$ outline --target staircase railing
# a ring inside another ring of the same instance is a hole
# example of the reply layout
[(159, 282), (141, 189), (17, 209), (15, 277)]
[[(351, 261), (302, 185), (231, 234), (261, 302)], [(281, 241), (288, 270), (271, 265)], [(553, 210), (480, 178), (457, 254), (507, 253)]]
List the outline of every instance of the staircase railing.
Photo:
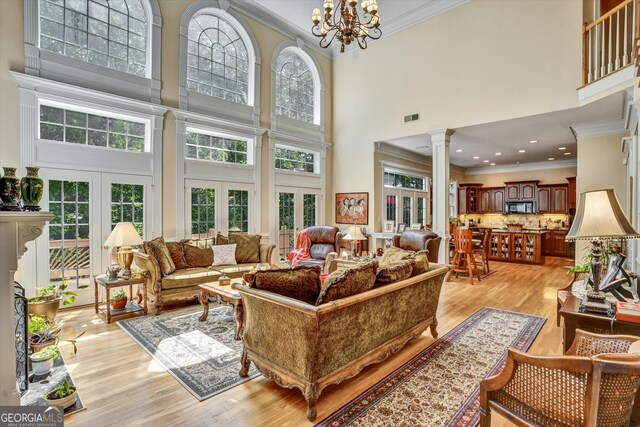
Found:
[(583, 29), (583, 84), (586, 85), (609, 75), (633, 63), (636, 55), (636, 40), (639, 34), (638, 27), (637, 0), (625, 0), (617, 6), (591, 23), (585, 23)]

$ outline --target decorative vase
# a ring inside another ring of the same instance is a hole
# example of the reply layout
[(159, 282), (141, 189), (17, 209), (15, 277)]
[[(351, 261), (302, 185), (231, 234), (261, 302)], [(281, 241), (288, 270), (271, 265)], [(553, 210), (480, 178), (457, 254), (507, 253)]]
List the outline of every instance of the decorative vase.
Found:
[(111, 301), (111, 305), (113, 310), (124, 310), (126, 307), (128, 300), (128, 298), (124, 297), (126, 298), (116, 299), (112, 299)]
[(53, 366), (54, 362), (54, 357), (50, 356), (46, 358), (40, 358), (34, 357), (34, 353), (30, 357), (32, 363), (32, 367), (34, 375), (38, 376), (47, 375), (51, 370)]
[(0, 210), (7, 211), (20, 211), (19, 201), (20, 199), (20, 179), (15, 176), (16, 168), (8, 167), (3, 167), (4, 171), (4, 176), (0, 180), (0, 199), (4, 203), (0, 206)]
[(26, 211), (40, 211), (41, 209), (39, 205), (43, 192), (43, 179), (39, 178), (38, 175), (39, 167), (27, 167), (27, 176), (22, 178), (21, 183), (21, 190), (23, 205), (23, 209)]
[(73, 393), (67, 396), (62, 398), (58, 398), (55, 395), (58, 389), (53, 390), (46, 395), (44, 400), (48, 405), (52, 407), (61, 406), (65, 409), (70, 406), (71, 406), (76, 402), (77, 398), (77, 391), (75, 386), (71, 386), (70, 388), (73, 389)]
[(30, 302), (28, 304), (28, 314), (31, 315), (43, 316), (49, 321), (53, 321), (55, 318), (59, 309), (60, 301), (62, 299), (58, 298), (50, 301)]

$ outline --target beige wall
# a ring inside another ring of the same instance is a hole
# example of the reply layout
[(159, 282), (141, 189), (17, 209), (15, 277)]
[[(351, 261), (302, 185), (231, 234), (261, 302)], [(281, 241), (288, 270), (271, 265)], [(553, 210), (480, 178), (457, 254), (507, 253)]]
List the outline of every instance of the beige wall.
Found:
[[(19, 165), (20, 159), (20, 145), (19, 122), (20, 104), (17, 84), (8, 71), (24, 72), (23, 5), (22, 0), (0, 0), (0, 166)], [(177, 107), (179, 96), (179, 64), (180, 50), (179, 34), (181, 17), (187, 7), (194, 0), (158, 0), (162, 16), (161, 104), (170, 107)], [(163, 235), (170, 237), (176, 236), (176, 195), (177, 185), (183, 185), (176, 182), (176, 123), (175, 116), (170, 110), (165, 117), (163, 135)], [(274, 50), (282, 42), (288, 40), (284, 35), (248, 18), (244, 18), (258, 43), (261, 56), (260, 126), (266, 128), (270, 127), (271, 93), (271, 63)], [(325, 126), (327, 138), (330, 142), (332, 131), (332, 65), (329, 59), (321, 55), (313, 54), (321, 68), (325, 85)], [(262, 216), (258, 223), (264, 233), (269, 231), (268, 209), (261, 209)], [(266, 194), (267, 164), (263, 163), (263, 173), (261, 183), (263, 194)], [(263, 160), (267, 160), (268, 138), (263, 143)], [(332, 212), (332, 205), (327, 202), (327, 214)], [(263, 196), (263, 206), (266, 206), (268, 198)], [(330, 195), (330, 178), (330, 174), (327, 187)], [(331, 166), (326, 169), (331, 174)]]
[[(340, 56), (334, 61), (334, 191), (350, 191), (356, 187), (373, 193), (374, 142), (423, 133), (447, 127), (453, 128), (549, 112), (578, 106), (576, 90), (581, 81), (581, 26), (583, 13), (581, 0), (484, 0), (469, 2), (450, 11), (370, 44), (366, 51), (357, 50)], [(420, 112), (420, 121), (404, 125), (402, 115)], [(353, 158), (360, 160), (354, 165)]]
[(567, 183), (566, 178), (576, 176), (577, 170), (574, 166), (570, 168), (565, 168), (538, 170), (506, 172), (501, 173), (483, 174), (466, 174), (463, 182), (468, 183), (481, 183), (486, 187), (503, 186), (504, 182), (517, 181), (538, 180), (542, 184), (552, 184)]

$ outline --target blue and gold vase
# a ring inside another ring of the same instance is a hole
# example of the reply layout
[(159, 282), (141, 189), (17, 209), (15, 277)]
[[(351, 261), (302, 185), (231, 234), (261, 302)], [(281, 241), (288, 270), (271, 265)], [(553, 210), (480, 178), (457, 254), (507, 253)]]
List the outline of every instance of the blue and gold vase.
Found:
[(19, 204), (21, 191), (20, 184), (20, 179), (15, 176), (16, 168), (8, 167), (3, 167), (4, 171), (4, 176), (0, 180), (0, 199), (3, 203), (0, 207), (1, 210), (6, 211), (20, 211), (21, 209)]
[(39, 167), (27, 167), (27, 176), (21, 179), (21, 192), (23, 204), (23, 209), (26, 211), (41, 211), (39, 204), (43, 194), (43, 180), (38, 175)]

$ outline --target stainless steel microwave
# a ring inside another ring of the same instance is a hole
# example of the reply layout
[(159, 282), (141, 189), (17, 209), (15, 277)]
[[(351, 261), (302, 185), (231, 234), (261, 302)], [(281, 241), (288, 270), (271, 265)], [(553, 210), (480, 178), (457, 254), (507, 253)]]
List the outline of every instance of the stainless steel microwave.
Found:
[(535, 213), (535, 202), (531, 201), (527, 201), (523, 202), (506, 202), (506, 212), (509, 213), (520, 214), (524, 214)]

